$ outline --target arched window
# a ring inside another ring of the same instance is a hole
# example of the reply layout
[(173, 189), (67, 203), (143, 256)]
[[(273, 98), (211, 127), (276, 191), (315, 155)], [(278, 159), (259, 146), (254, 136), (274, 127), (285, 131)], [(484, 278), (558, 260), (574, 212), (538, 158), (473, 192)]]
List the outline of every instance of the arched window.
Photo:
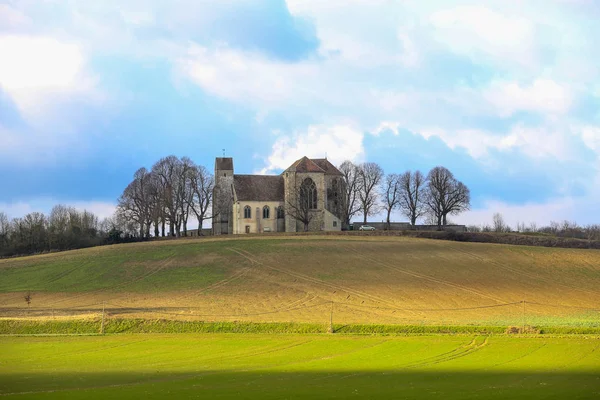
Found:
[(268, 206), (264, 206), (263, 209), (263, 219), (269, 219), (270, 217), (270, 208)]
[(311, 178), (306, 178), (303, 182), (301, 186), (300, 195), (300, 200), (303, 205), (307, 206), (308, 209), (317, 209), (317, 191), (316, 186), (314, 182)]
[(244, 209), (244, 218), (246, 219), (250, 219), (251, 217), (251, 207), (249, 206), (245, 206)]
[(279, 206), (277, 209), (277, 217), (278, 219), (282, 219), (285, 218), (285, 215), (283, 206)]

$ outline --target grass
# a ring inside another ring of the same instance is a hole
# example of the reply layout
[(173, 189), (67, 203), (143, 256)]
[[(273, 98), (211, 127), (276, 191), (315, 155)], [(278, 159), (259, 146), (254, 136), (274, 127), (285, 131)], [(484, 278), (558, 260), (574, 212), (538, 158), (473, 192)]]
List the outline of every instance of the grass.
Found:
[(0, 396), (22, 399), (189, 398), (194, 397), (215, 399), (238, 398), (254, 399), (311, 398), (344, 399), (348, 398), (463, 399), (541, 399), (558, 398), (591, 399), (600, 397), (600, 356), (598, 339), (530, 338), (494, 336), (471, 336), (365, 337), (326, 335), (231, 335), (227, 334), (149, 335), (134, 334), (97, 337), (0, 337)]
[[(468, 325), (497, 326), (522, 325), (524, 316), (528, 325), (591, 328), (600, 327), (600, 252), (596, 250), (562, 249), (479, 243), (464, 243), (400, 237), (324, 236), (286, 236), (219, 238), (149, 242), (101, 247), (12, 259), (0, 260), (0, 316), (8, 318), (40, 318), (100, 315), (103, 305), (110, 318), (166, 319), (217, 322), (282, 322), (328, 324), (333, 307), (333, 319), (336, 324), (463, 326)], [(32, 295), (31, 307), (27, 306), (23, 296), (30, 290)], [(521, 300), (527, 300), (524, 314)]]

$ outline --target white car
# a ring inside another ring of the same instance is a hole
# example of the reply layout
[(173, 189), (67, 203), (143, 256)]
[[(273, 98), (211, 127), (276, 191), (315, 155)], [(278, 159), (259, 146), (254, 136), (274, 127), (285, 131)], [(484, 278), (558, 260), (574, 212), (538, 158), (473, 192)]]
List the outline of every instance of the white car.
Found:
[(368, 225), (363, 225), (359, 227), (359, 231), (372, 231), (376, 230), (376, 228)]

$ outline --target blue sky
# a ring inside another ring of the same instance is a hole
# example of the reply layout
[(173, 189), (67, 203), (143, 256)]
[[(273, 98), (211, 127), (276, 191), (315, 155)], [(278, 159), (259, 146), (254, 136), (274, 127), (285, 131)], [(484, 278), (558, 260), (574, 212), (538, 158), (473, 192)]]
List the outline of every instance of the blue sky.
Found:
[(15, 217), (31, 211), (48, 211), (54, 203), (68, 203), (109, 217), (117, 198), (136, 170), (170, 154), (186, 156), (210, 168), (224, 148), (239, 173), (278, 173), (300, 156), (325, 157), (338, 164), (345, 160), (379, 162), (387, 173), (444, 165), (472, 189), (472, 210), (455, 219), (464, 223), (489, 223), (494, 212), (502, 212), (509, 224), (571, 219), (583, 224), (600, 223), (600, 59), (595, 41), (600, 35), (600, 5), (593, 1), (377, 1), (200, 1), (192, 0), (68, 1), (0, 1), (0, 209)]

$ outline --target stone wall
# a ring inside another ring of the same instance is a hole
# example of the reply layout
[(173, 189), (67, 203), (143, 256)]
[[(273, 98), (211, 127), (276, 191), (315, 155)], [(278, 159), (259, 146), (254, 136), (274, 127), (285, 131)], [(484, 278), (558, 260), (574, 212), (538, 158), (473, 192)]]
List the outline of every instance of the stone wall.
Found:
[[(233, 207), (233, 218), (234, 222), (233, 227), (233, 233), (236, 234), (274, 232), (280, 232), (284, 230), (281, 221), (278, 221), (277, 216), (277, 208), (284, 205), (282, 202), (266, 201), (262, 202), (256, 201), (237, 201)], [(270, 210), (270, 214), (268, 219), (263, 219), (263, 207), (268, 206)], [(244, 210), (247, 205), (251, 208), (251, 218), (244, 218)], [(246, 231), (248, 226), (249, 232)]]
[[(412, 226), (407, 222), (391, 222), (390, 225), (389, 230), (406, 231), (406, 230), (427, 231), (437, 231), (439, 226), (435, 225), (418, 225)], [(368, 222), (365, 224), (361, 222), (352, 223), (354, 230), (359, 230), (360, 226), (364, 225), (368, 225), (373, 227), (379, 230), (388, 230), (387, 224), (384, 222)], [(443, 231), (466, 232), (466, 225), (447, 225), (443, 227)]]

